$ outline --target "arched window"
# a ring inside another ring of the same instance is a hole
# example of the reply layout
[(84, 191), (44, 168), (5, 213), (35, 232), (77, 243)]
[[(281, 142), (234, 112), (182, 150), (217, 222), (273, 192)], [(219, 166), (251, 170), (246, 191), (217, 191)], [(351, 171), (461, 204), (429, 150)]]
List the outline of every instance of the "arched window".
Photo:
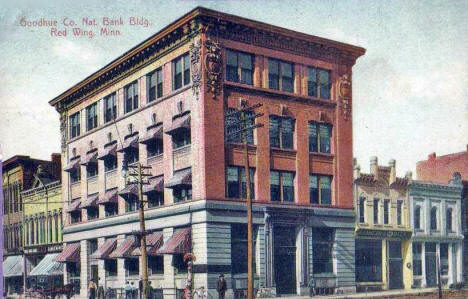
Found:
[(365, 223), (365, 208), (366, 198), (364, 197), (360, 197), (359, 200), (359, 222), (361, 223)]
[(420, 206), (415, 206), (414, 213), (414, 225), (415, 229), (421, 229), (421, 210)]
[(431, 230), (436, 230), (438, 229), (437, 212), (437, 207), (433, 207), (431, 208), (430, 219), (430, 226)]
[(448, 208), (446, 211), (446, 226), (447, 232), (452, 232), (453, 230), (452, 210), (452, 208)]

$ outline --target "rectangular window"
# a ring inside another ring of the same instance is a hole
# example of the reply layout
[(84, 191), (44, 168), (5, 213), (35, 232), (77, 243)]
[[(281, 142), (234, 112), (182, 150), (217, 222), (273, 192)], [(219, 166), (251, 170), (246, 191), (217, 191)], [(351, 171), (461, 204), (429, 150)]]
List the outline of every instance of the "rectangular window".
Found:
[(448, 275), (449, 270), (448, 253), (448, 243), (440, 243), (440, 261), (441, 275)]
[(70, 219), (72, 224), (81, 222), (82, 221), (81, 218), (81, 210), (77, 211), (75, 211), (70, 213)]
[(399, 200), (397, 202), (397, 225), (402, 225), (402, 207), (403, 201)]
[(139, 148), (131, 147), (124, 151), (124, 156), (128, 163), (128, 164), (132, 164), (138, 162), (139, 160)]
[(294, 92), (294, 66), (293, 64), (270, 58), (268, 61), (268, 72), (269, 88), (279, 90), (290, 92)]
[(389, 224), (389, 211), (390, 201), (389, 199), (385, 199), (384, 202), (384, 224)]
[(98, 122), (97, 119), (97, 103), (96, 103), (89, 105), (86, 109), (86, 121), (87, 131), (91, 130), (97, 127)]
[(147, 152), (147, 157), (151, 157), (155, 156), (160, 155), (163, 153), (163, 143), (162, 139), (154, 139), (150, 141), (149, 140), (146, 144)]
[(98, 164), (96, 163), (88, 163), (90, 164), (86, 165), (87, 177), (88, 179), (94, 177), (98, 175)]
[(179, 57), (172, 61), (173, 77), (173, 90), (176, 90), (190, 83), (190, 67), (189, 54), (185, 54), (185, 55)]
[(87, 214), (88, 220), (90, 220), (97, 219), (99, 216), (99, 209), (95, 207), (89, 207), (87, 210)]
[(106, 276), (110, 277), (114, 277), (117, 276), (117, 259), (105, 259), (104, 262), (104, 267), (106, 272)]
[(330, 99), (331, 90), (330, 75), (330, 71), (314, 67), (308, 67), (308, 95), (314, 97), (325, 99)]
[(422, 244), (420, 243), (413, 243), (412, 249), (413, 251), (413, 275), (416, 276), (421, 276), (422, 274)]
[(359, 222), (361, 223), (365, 223), (365, 208), (366, 198), (364, 197), (360, 197), (359, 200)]
[(373, 203), (373, 216), (374, 224), (378, 224), (379, 222), (379, 200), (378, 198), (374, 198)]
[(286, 117), (281, 117), (272, 115), (269, 120), (270, 124), (270, 130), (269, 128), (270, 138), (270, 147), (282, 148), (287, 149), (293, 149), (294, 119)]
[(148, 263), (149, 275), (162, 274), (164, 273), (164, 256), (148, 256), (147, 263)]
[(446, 228), (447, 232), (453, 232), (453, 212), (452, 208), (448, 208), (446, 211)]
[(173, 191), (174, 202), (179, 202), (192, 200), (192, 187), (190, 186), (183, 186), (185, 187), (174, 188)]
[(126, 272), (126, 276), (135, 276), (139, 275), (139, 262), (138, 258), (125, 258), (124, 263), (125, 268)]
[[(239, 143), (243, 142), (242, 138), (241, 129), (241, 122), (242, 117), (241, 113), (236, 113), (237, 109), (231, 108), (227, 108), (225, 115), (225, 134), (226, 142), (233, 143)], [(254, 113), (248, 110), (245, 114), (246, 127), (253, 126), (255, 122), (253, 117)], [(254, 144), (253, 129), (247, 132), (247, 140), (248, 144)]]
[(331, 191), (331, 177), (329, 176), (309, 175), (309, 191), (310, 203), (314, 204), (327, 205), (331, 205), (331, 200), (332, 196)]
[(147, 92), (148, 102), (154, 101), (158, 98), (162, 97), (162, 90), (163, 86), (162, 77), (162, 68), (159, 68), (153, 72), (149, 73), (146, 77), (147, 79)]
[[(232, 166), (228, 166), (226, 170), (227, 176), (227, 184), (226, 197), (231, 198), (246, 198), (246, 179), (244, 167)], [(254, 179), (255, 172), (253, 168), (250, 168), (250, 178), (251, 198), (253, 199), (255, 194)]]
[(116, 95), (117, 94), (113, 93), (104, 98), (104, 122), (106, 123), (113, 120), (117, 117)]
[(106, 217), (113, 216), (118, 214), (118, 205), (115, 203), (109, 203), (105, 205), (104, 204), (105, 214)]
[(130, 196), (129, 198), (125, 200), (126, 213), (127, 212), (132, 212), (138, 210), (138, 198), (135, 196)]
[(323, 273), (333, 273), (333, 252), (334, 234), (333, 229), (327, 228), (313, 228), (312, 234), (313, 244), (313, 270), (314, 274)]
[(294, 176), (295, 176), (294, 172), (275, 171), (271, 170), (270, 173), (270, 191), (271, 201), (293, 202), (295, 201), (294, 184)]
[(91, 254), (95, 252), (98, 248), (98, 244), (97, 239), (92, 239), (90, 240), (89, 241), (89, 253), (91, 253)]
[(355, 261), (356, 265), (355, 269), (356, 275), (356, 282), (382, 282), (382, 240), (376, 239), (356, 239), (355, 246)]
[(177, 273), (187, 273), (188, 267), (186, 266), (188, 266), (186, 261), (184, 261), (183, 254), (174, 254), (172, 257), (172, 266), (177, 269)]
[(421, 227), (421, 210), (420, 206), (415, 206), (414, 211), (414, 225), (415, 229), (420, 229)]
[(124, 88), (124, 97), (125, 109), (125, 113), (128, 113), (138, 108), (139, 104), (138, 99), (138, 81), (134, 81), (128, 85)]
[(81, 167), (78, 167), (73, 169), (69, 172), (70, 180), (71, 183), (76, 183), (81, 181)]
[[(247, 238), (247, 225), (243, 224), (231, 224), (231, 255), (232, 273), (235, 274), (243, 273), (247, 273), (247, 269), (248, 265), (247, 260), (247, 245), (248, 247)], [(253, 232), (253, 239), (254, 257), (255, 255), (256, 231), (256, 227), (254, 225)], [(255, 260), (254, 258), (253, 269), (254, 274), (256, 267)]]
[(104, 160), (105, 173), (113, 170), (117, 168), (117, 159), (116, 155), (108, 155)]
[(150, 208), (154, 207), (163, 206), (164, 204), (164, 192), (150, 192), (147, 194), (148, 206)]
[(235, 82), (252, 85), (253, 83), (253, 63), (254, 59), (252, 54), (245, 53), (231, 50), (227, 50), (226, 53), (227, 57), (226, 70), (226, 80), (230, 81)]
[(191, 131), (189, 130), (178, 130), (176, 133), (172, 134), (173, 148), (174, 149), (176, 149), (191, 144)]
[(80, 113), (78, 112), (70, 116), (69, 120), (70, 122), (70, 137), (73, 138), (79, 136), (80, 136)]
[(332, 129), (331, 125), (327, 124), (321, 124), (313, 122), (309, 122), (308, 126), (309, 136), (309, 152), (314, 152), (331, 153), (331, 133)]

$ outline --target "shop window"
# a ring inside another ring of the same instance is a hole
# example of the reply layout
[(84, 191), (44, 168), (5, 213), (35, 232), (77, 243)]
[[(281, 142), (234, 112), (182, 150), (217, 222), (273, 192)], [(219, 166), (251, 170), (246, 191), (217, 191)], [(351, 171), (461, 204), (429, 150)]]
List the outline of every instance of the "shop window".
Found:
[[(234, 113), (239, 110), (232, 108), (227, 108), (225, 115), (225, 134), (226, 142), (239, 143), (243, 142), (241, 132), (240, 133), (241, 127), (241, 113)], [(253, 117), (254, 113), (250, 111), (245, 112), (246, 124), (247, 127), (252, 127), (255, 122)], [(253, 129), (247, 131), (247, 144), (254, 144)]]
[(187, 266), (187, 262), (183, 260), (183, 254), (174, 254), (172, 257), (172, 263), (173, 267), (177, 270), (177, 273), (186, 273), (188, 268)]
[(331, 137), (332, 129), (331, 125), (327, 124), (320, 124), (313, 122), (309, 122), (308, 126), (309, 136), (309, 152), (313, 152), (330, 153), (331, 151)]
[(323, 273), (333, 273), (333, 255), (334, 233), (333, 229), (327, 228), (314, 228), (312, 233), (313, 243), (313, 270), (314, 274)]
[(139, 262), (138, 258), (125, 258), (124, 263), (126, 274), (126, 276), (135, 276), (139, 275)]
[(294, 172), (290, 172), (276, 171), (270, 170), (270, 193), (271, 201), (293, 202), (295, 201), (294, 186), (294, 176), (295, 176)]
[(235, 82), (252, 85), (253, 83), (253, 75), (254, 55), (231, 50), (226, 50), (226, 57), (227, 55), (226, 64), (226, 80), (230, 81)]
[(413, 243), (412, 247), (413, 253), (413, 275), (416, 276), (421, 276), (422, 274), (422, 244), (420, 243)]
[(125, 109), (125, 113), (128, 113), (134, 110), (138, 109), (139, 104), (138, 99), (138, 83), (139, 82), (135, 81), (127, 85), (124, 89), (124, 97)]
[(440, 246), (440, 267), (441, 275), (448, 275), (449, 271), (449, 267), (448, 250), (448, 243), (441, 243)]
[(310, 203), (314, 204), (327, 205), (331, 205), (331, 177), (329, 176), (309, 175), (309, 191)]
[(107, 278), (108, 277), (116, 277), (117, 275), (117, 259), (107, 259), (105, 260), (104, 261), (104, 265)]
[(164, 256), (148, 256), (148, 260), (147, 258), (149, 273), (150, 275), (163, 274), (164, 272)]
[(270, 143), (270, 147), (279, 148), (289, 149), (293, 149), (294, 122), (293, 118), (285, 117), (281, 117), (272, 115), (269, 119), (270, 125), (269, 133)]
[[(231, 198), (246, 198), (246, 183), (245, 168), (237, 166), (228, 166), (226, 170), (227, 176), (227, 184), (226, 197)], [(251, 190), (250, 194), (251, 198), (254, 198), (255, 190), (254, 182), (254, 178), (255, 172), (253, 168), (250, 168), (250, 190)]]
[(151, 73), (146, 76), (147, 80), (147, 90), (148, 102), (154, 101), (158, 98), (162, 97), (163, 93), (163, 83), (162, 68), (158, 68), (158, 69)]
[(293, 69), (294, 65), (291, 63), (269, 58), (268, 61), (268, 76), (269, 88), (289, 92), (293, 92), (294, 88), (294, 73)]
[(373, 240), (357, 239), (355, 247), (356, 269), (356, 282), (382, 282), (382, 240)]
[[(248, 254), (248, 249), (247, 236), (248, 230), (246, 224), (231, 224), (231, 256), (232, 272), (233, 274), (246, 273), (248, 272), (248, 264), (247, 260)], [(254, 227), (253, 232), (253, 242), (254, 240), (253, 249), (253, 257), (255, 257), (256, 239), (256, 227)], [(253, 272), (256, 273), (256, 269), (255, 258), (253, 260)]]
[(190, 65), (189, 56), (190, 55), (186, 54), (177, 58), (172, 61), (173, 77), (173, 90), (176, 90), (190, 83)]
[(312, 67), (308, 67), (308, 95), (311, 96), (323, 99), (330, 99), (331, 89), (330, 71), (318, 68)]

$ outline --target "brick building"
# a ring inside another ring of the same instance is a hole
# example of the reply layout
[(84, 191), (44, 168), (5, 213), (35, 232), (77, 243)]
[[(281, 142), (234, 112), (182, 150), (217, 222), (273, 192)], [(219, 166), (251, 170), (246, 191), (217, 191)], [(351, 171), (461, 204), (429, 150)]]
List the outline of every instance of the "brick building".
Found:
[(181, 296), (188, 270), (181, 256), (190, 250), (197, 257), (193, 267), (195, 287), (205, 286), (213, 296), (218, 273), (224, 273), (228, 284), (227, 298), (242, 297), (246, 290), (247, 266), (245, 187), (242, 150), (238, 137), (227, 138), (226, 112), (238, 108), (240, 103), (264, 105), (257, 111), (265, 114), (255, 121), (264, 124), (249, 137), (249, 156), (253, 181), (255, 238), (255, 288), (263, 287), (279, 294), (306, 294), (310, 280), (320, 290), (354, 291), (354, 236), (351, 92), (352, 66), (365, 49), (202, 8), (196, 8), (52, 100), (50, 104), (60, 113), (63, 157), (62, 190), (65, 207), (64, 250), (57, 260), (66, 263), (65, 282), (79, 281), (81, 299), (87, 296), (87, 283), (90, 278), (100, 278), (105, 287), (120, 288), (128, 281), (138, 281), (141, 270), (134, 232), (139, 228), (135, 191), (120, 174), (124, 153), (131, 163), (139, 161), (152, 167), (150, 182), (144, 191), (148, 206), (145, 213), (146, 227), (150, 232), (149, 272), (153, 287), (162, 289), (166, 299)]

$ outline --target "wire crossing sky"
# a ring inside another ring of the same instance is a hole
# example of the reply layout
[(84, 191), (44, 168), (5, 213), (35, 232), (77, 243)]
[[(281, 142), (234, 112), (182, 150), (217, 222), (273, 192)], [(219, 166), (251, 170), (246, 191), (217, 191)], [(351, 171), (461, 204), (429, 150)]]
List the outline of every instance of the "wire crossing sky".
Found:
[(0, 11), (0, 47), (2, 54), (0, 69), (2, 80), (0, 87), (0, 145), (5, 159), (17, 154), (30, 155), (35, 158), (50, 159), (50, 152), (60, 152), (59, 115), (47, 102), (187, 12), (199, 5), (309, 34), (358, 45), (367, 49), (367, 53), (356, 62), (353, 75), (354, 154), (364, 171), (368, 171), (369, 157), (377, 154), (380, 164), (386, 164), (391, 157), (397, 160), (397, 171), (400, 176), (407, 170), (414, 170), (416, 161), (425, 159), (431, 151), (439, 155), (466, 150), (468, 136), (468, 1), (217, 1), (119, 1), (61, 1), (5, 3)]

